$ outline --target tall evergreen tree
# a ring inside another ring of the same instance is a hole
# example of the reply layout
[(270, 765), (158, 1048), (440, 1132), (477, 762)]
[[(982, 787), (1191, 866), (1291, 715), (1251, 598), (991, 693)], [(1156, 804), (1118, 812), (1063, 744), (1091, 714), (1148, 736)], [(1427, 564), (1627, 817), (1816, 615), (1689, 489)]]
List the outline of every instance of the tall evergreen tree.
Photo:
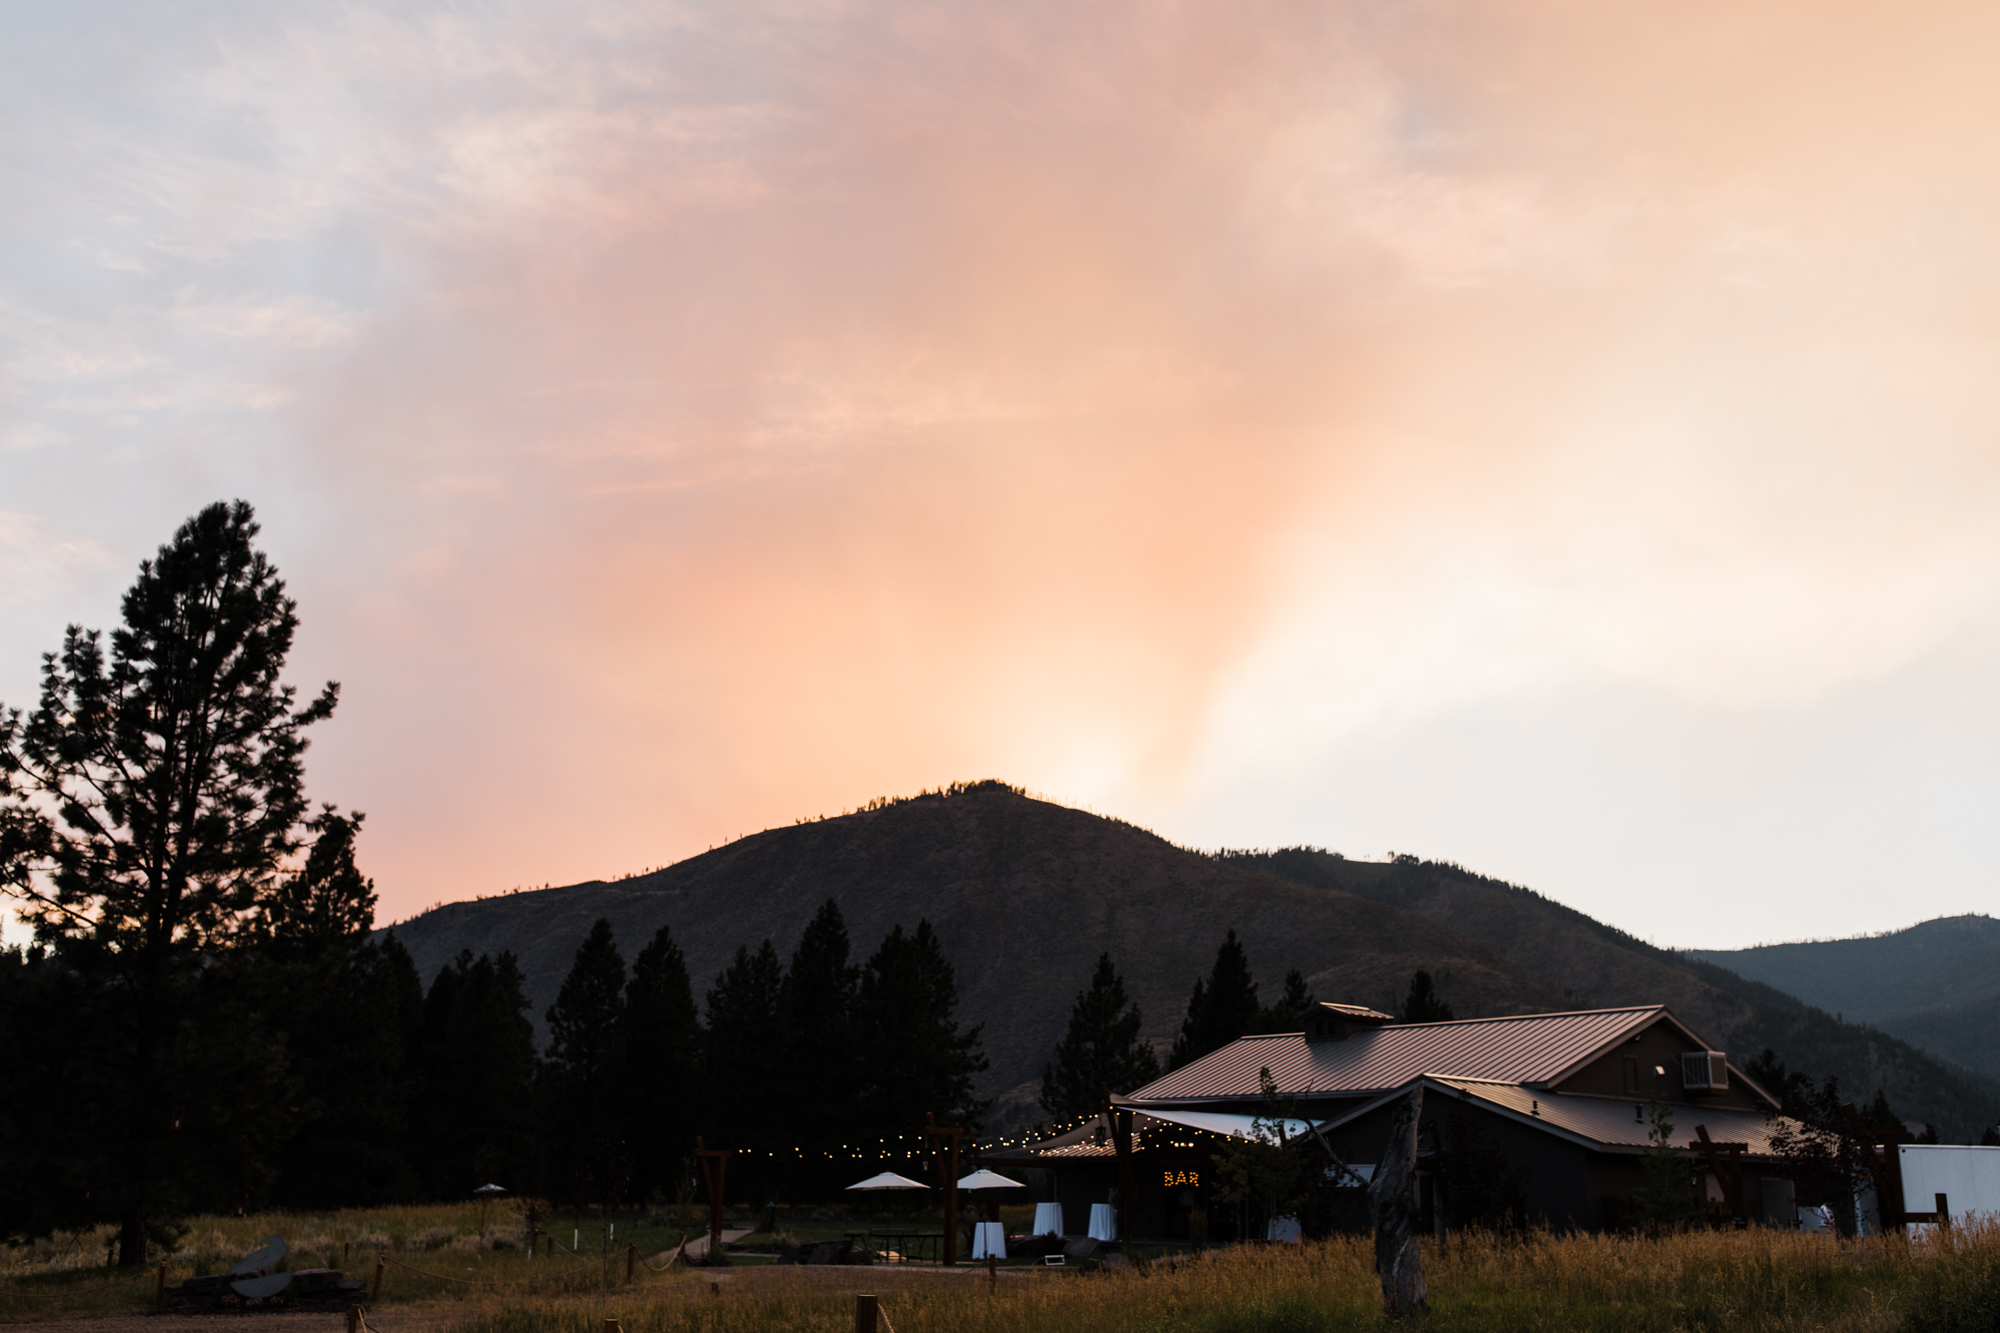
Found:
[(424, 992), (413, 962), (392, 931), (379, 946), (369, 942), (376, 898), (373, 882), (359, 871), (355, 853), (362, 815), (342, 816), (329, 805), (306, 827), (316, 835), (303, 865), (261, 906), (259, 926), (265, 940), (245, 961), (252, 1004), (279, 1017), (295, 1083), (289, 1102), (297, 1117), (296, 1131), (285, 1144), (265, 1144), (265, 1151), (280, 1164), (273, 1194), (289, 1203), (328, 1208), (386, 1203), (414, 1197), (419, 1185), (413, 1155), (410, 1080), (417, 1076)]
[(795, 1121), (785, 1095), (790, 1085), (781, 1007), (783, 966), (772, 942), (767, 938), (755, 953), (742, 946), (707, 995), (708, 1062), (712, 1097), (706, 1109), (714, 1127), (703, 1132), (711, 1146), (742, 1147), (788, 1141)]
[(973, 1079), (989, 1067), (981, 1049), (981, 1025), (961, 1030), (955, 1016), (958, 1001), (955, 974), (928, 920), (922, 920), (913, 934), (896, 925), (864, 966), (858, 1003), (865, 1122), (888, 1134), (921, 1124), (925, 1113), (935, 1113), (939, 1123), (977, 1128), (989, 1103), (973, 1096)]
[(348, 946), (358, 943), (372, 928), (377, 897), (373, 881), (359, 870), (355, 857), (356, 840), (365, 817), (360, 811), (344, 817), (329, 803), (304, 826), (313, 837), (302, 869), (281, 879), (259, 905), (257, 926), (271, 941), (296, 946)]
[(802, 934), (781, 987), (780, 1006), (788, 1050), (788, 1101), (813, 1105), (813, 1114), (796, 1122), (796, 1141), (809, 1149), (827, 1150), (849, 1141), (857, 1129), (859, 1066), (854, 1020), (861, 968), (850, 962), (850, 939), (839, 905), (829, 897)]
[(1132, 1003), (1107, 951), (1099, 956), (1089, 988), (1078, 994), (1065, 1034), (1043, 1074), (1040, 1104), (1052, 1117), (1063, 1119), (1101, 1109), (1103, 1088), (1125, 1094), (1157, 1078), (1160, 1072), (1153, 1046), (1138, 1039), (1143, 1020), (1137, 1005)]
[(532, 1189), (538, 1182), (535, 1105), (537, 1059), (522, 974), (513, 953), (504, 951), (497, 959), (464, 951), (437, 975), (425, 1000), (422, 1068), (425, 1075), (418, 1135), (426, 1192), (435, 1197), (459, 1200), (488, 1181), (515, 1190)]
[(58, 652), (44, 657), (40, 703), (24, 718), (18, 709), (0, 715), (0, 872), (42, 941), (60, 946), (70, 965), (98, 975), (108, 1004), (123, 1005), (92, 1032), (110, 1103), (101, 1147), (114, 1160), (93, 1197), (119, 1221), (119, 1262), (130, 1267), (145, 1263), (148, 1233), (185, 1166), (191, 1135), (176, 1134), (174, 1109), (217, 1085), (194, 1080), (174, 1052), (202, 959), (228, 950), (249, 934), (297, 841), (304, 813), (303, 766), (307, 727), (332, 715), (338, 691), (331, 683), (304, 708), (281, 678), (297, 625), (296, 609), (274, 567), (253, 544), (259, 530), (249, 504), (212, 504), (185, 523), (153, 559), (142, 563), (106, 652), (101, 634), (71, 625)]
[(673, 1186), (681, 1161), (690, 1154), (699, 1121), (703, 1038), (684, 957), (665, 924), (635, 958), (626, 993), (620, 1048), (624, 1056), (625, 1134), (633, 1158), (635, 1194), (641, 1197)]
[(629, 1176), (624, 1137), (625, 1095), (619, 1083), (625, 1067), (623, 1050), (626, 969), (608, 919), (598, 919), (581, 943), (555, 1002), (545, 1013), (552, 1040), (541, 1068), (545, 1120), (543, 1142), (550, 1146), (560, 1192), (577, 1201), (608, 1203), (622, 1199)]
[(1424, 1023), (1452, 1021), (1455, 1016), (1453, 1010), (1440, 996), (1428, 971), (1420, 969), (1413, 974), (1410, 987), (1403, 1006), (1402, 1021), (1406, 1023)]
[(1273, 1005), (1263, 1011), (1255, 1031), (1266, 1033), (1295, 1032), (1301, 1030), (1303, 1015), (1316, 1003), (1315, 998), (1300, 971), (1295, 968), (1287, 971), (1282, 995)]
[(1208, 979), (1196, 981), (1179, 1035), (1170, 1054), (1169, 1068), (1179, 1068), (1257, 1029), (1263, 1014), (1245, 951), (1233, 929), (1228, 931)]

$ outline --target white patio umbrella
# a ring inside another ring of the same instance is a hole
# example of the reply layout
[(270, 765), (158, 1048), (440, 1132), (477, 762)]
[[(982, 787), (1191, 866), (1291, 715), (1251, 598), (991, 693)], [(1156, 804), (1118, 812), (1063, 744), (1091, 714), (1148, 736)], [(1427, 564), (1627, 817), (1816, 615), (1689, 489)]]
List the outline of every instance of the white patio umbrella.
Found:
[(988, 1169), (982, 1169), (958, 1180), (957, 1187), (961, 1190), (979, 1190), (1005, 1188), (1025, 1188), (1023, 1184), (1000, 1175)]
[(845, 1188), (851, 1191), (856, 1190), (894, 1190), (917, 1189), (927, 1190), (932, 1187), (895, 1173), (886, 1171)]

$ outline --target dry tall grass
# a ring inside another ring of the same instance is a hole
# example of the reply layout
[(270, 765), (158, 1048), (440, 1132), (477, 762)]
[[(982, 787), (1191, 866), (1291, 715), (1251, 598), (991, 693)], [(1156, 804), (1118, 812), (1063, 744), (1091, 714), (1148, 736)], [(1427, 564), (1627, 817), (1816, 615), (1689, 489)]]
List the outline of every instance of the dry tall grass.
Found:
[[(172, 1263), (174, 1275), (217, 1270), (265, 1234), (284, 1234), (301, 1266), (339, 1259), (342, 1244), (353, 1247), (348, 1272), (370, 1277), (377, 1243), (390, 1258), (383, 1314), (405, 1310), (460, 1333), (602, 1333), (604, 1319), (617, 1318), (626, 1333), (845, 1333), (853, 1327), (855, 1292), (878, 1292), (895, 1333), (1285, 1333), (1382, 1327), (1368, 1239), (1219, 1251), (1189, 1262), (1086, 1276), (1021, 1267), (990, 1286), (983, 1270), (736, 1267), (722, 1273), (640, 1270), (636, 1286), (622, 1286), (624, 1223), (612, 1253), (532, 1259), (504, 1242), (514, 1220), (496, 1208), (481, 1236), (475, 1208), (456, 1207), (202, 1221)], [(1425, 1252), (1433, 1310), (1421, 1327), (1438, 1330), (1754, 1330), (1758, 1333), (1871, 1333), (1938, 1326), (1911, 1312), (1942, 1294), (2000, 1291), (2000, 1229), (1986, 1226), (1929, 1237), (1846, 1241), (1787, 1232), (1702, 1232), (1660, 1239), (1578, 1236), (1464, 1236)], [(123, 1287), (100, 1288), (120, 1275), (101, 1268), (107, 1236), (96, 1234), (9, 1255), (0, 1282), (0, 1321), (129, 1313), (150, 1303), (153, 1274)], [(645, 1256), (657, 1253), (658, 1233), (636, 1232)], [(1998, 1307), (1987, 1320), (1952, 1327), (2000, 1328)]]
[[(877, 1291), (896, 1333), (1284, 1333), (1382, 1327), (1370, 1240), (1348, 1238), (1298, 1247), (1258, 1247), (1218, 1253), (1188, 1264), (1082, 1277), (1026, 1270), (990, 1287), (982, 1275), (923, 1272), (769, 1270), (715, 1293), (702, 1273), (605, 1299), (551, 1298), (492, 1302), (457, 1326), (457, 1333), (600, 1333), (605, 1318), (618, 1318), (626, 1333), (844, 1333), (853, 1326), (853, 1292)], [(1433, 1310), (1422, 1327), (1438, 1330), (1620, 1330), (1874, 1331), (1902, 1328), (1908, 1308), (1927, 1290), (1976, 1283), (2000, 1268), (2000, 1232), (1991, 1227), (1941, 1238), (1850, 1243), (1786, 1232), (1697, 1233), (1658, 1240), (1612, 1237), (1464, 1237), (1426, 1254)]]

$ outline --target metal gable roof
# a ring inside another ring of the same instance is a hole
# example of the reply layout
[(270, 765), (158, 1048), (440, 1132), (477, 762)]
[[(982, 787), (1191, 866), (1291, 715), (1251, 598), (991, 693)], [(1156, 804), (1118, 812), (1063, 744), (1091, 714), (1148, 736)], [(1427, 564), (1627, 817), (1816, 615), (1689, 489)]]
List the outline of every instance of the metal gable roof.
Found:
[[(1618, 1151), (1640, 1151), (1651, 1145), (1647, 1104), (1635, 1099), (1544, 1092), (1511, 1084), (1424, 1076), (1426, 1116), (1439, 1114), (1436, 1098), (1477, 1102), (1522, 1123), (1588, 1147)], [(1698, 1146), (1697, 1126), (1706, 1128), (1715, 1143), (1741, 1142), (1752, 1157), (1771, 1157), (1770, 1138), (1783, 1120), (1755, 1110), (1674, 1104), (1669, 1146), (1690, 1150)], [(1324, 1129), (1335, 1130), (1406, 1094), (1407, 1088), (1392, 1090), (1326, 1123)]]
[(1131, 1105), (1240, 1101), (1261, 1096), (1259, 1071), (1268, 1068), (1279, 1091), (1299, 1096), (1350, 1096), (1396, 1088), (1423, 1074), (1531, 1085), (1551, 1083), (1666, 1012), (1656, 1006), (1421, 1024), (1397, 1024), (1355, 1034), (1342, 1041), (1308, 1042), (1302, 1033), (1244, 1037), (1119, 1099)]

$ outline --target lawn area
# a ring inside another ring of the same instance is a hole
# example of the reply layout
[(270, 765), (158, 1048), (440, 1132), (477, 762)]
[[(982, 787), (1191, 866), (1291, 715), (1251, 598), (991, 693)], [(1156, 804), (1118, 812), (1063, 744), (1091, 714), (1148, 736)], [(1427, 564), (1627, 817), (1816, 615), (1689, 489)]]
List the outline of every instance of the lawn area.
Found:
[[(478, 1204), (197, 1220), (169, 1264), (169, 1278), (220, 1270), (266, 1235), (283, 1235), (293, 1247), (292, 1266), (329, 1265), (372, 1280), (378, 1253), (385, 1263), (382, 1297), (369, 1308), (389, 1328), (405, 1315), (456, 1333), (603, 1333), (605, 1319), (617, 1319), (624, 1333), (731, 1333), (773, 1329), (841, 1333), (853, 1328), (855, 1292), (877, 1293), (895, 1333), (1237, 1333), (1380, 1328), (1371, 1244), (1365, 1236), (1297, 1246), (1242, 1246), (1171, 1264), (1141, 1262), (1134, 1272), (1082, 1275), (1017, 1265), (990, 1282), (983, 1269), (944, 1272), (922, 1265), (832, 1269), (743, 1264), (724, 1270), (658, 1271), (642, 1263), (631, 1286), (624, 1282), (626, 1245), (650, 1261), (679, 1243), (679, 1218), (667, 1215), (561, 1216), (548, 1224), (560, 1246), (554, 1259), (525, 1252), (521, 1219), (502, 1203), (481, 1216)], [(1959, 1229), (1940, 1238), (1837, 1240), (1788, 1232), (1700, 1232), (1660, 1239), (1578, 1236), (1460, 1237), (1425, 1252), (1433, 1309), (1420, 1327), (1438, 1330), (1921, 1330), (1948, 1333), (2000, 1329), (2000, 1228)], [(96, 1231), (7, 1251), (0, 1275), (0, 1320), (13, 1322), (141, 1313), (151, 1307), (158, 1269), (129, 1279), (103, 1266), (108, 1233)], [(922, 1224), (936, 1214), (781, 1208), (776, 1239), (804, 1244), (868, 1226)], [(738, 1210), (733, 1225), (762, 1220)]]

